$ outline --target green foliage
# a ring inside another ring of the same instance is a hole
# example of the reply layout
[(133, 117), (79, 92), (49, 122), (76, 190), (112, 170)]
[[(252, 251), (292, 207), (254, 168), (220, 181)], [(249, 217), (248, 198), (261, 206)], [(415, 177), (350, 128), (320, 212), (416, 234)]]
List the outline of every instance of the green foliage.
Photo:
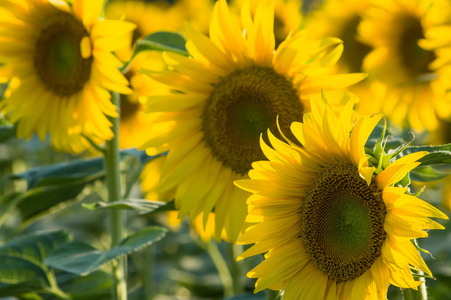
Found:
[(421, 162), (420, 166), (415, 169), (411, 172), (411, 178), (414, 180), (424, 182), (433, 181), (441, 179), (451, 174), (451, 144), (445, 144), (447, 145), (433, 146), (409, 146), (403, 151), (402, 155), (406, 155), (417, 152), (422, 151), (427, 151), (430, 153), (420, 159), (419, 162)]
[(0, 126), (0, 143), (4, 142), (16, 136), (16, 126), (4, 125), (5, 126)]
[(55, 248), (72, 240), (71, 235), (65, 231), (51, 231), (24, 235), (14, 239), (0, 247), (0, 297), (18, 295), (34, 291), (37, 292), (58, 293), (52, 285), (54, 279), (53, 275), (43, 263), (49, 253)]
[(45, 264), (51, 267), (71, 273), (81, 275), (87, 275), (97, 270), (105, 264), (123, 255), (138, 251), (148, 246), (164, 237), (167, 231), (165, 228), (155, 226), (146, 228), (134, 233), (122, 241), (118, 246), (113, 248), (109, 251), (105, 251), (99, 250), (88, 244), (79, 242), (66, 243), (55, 249), (45, 260)]
[(145, 37), (137, 42), (137, 45), (135, 51), (135, 55), (142, 51), (156, 50), (159, 51), (168, 51), (183, 55), (188, 57), (188, 53), (185, 47), (186, 40), (184, 38), (180, 33), (172, 32), (156, 32)]
[[(102, 158), (94, 158), (90, 159), (81, 159), (63, 163), (32, 169), (22, 173), (10, 176), (14, 179), (25, 179), (28, 187), (27, 191), (14, 197), (8, 195), (4, 197), (0, 197), (0, 203), (4, 203), (6, 206), (3, 211), (0, 211), (0, 223), (2, 217), (11, 209), (15, 207), (19, 210), (23, 223), (22, 227), (27, 226), (37, 219), (52, 213), (57, 207), (61, 207), (61, 205), (73, 202), (83, 189), (97, 181), (105, 179), (104, 163)], [(157, 157), (157, 156), (148, 157), (144, 151), (137, 151), (136, 149), (122, 150), (120, 154), (121, 161), (124, 165), (127, 182), (127, 195), (138, 179), (143, 164)], [(133, 172), (133, 167), (138, 169), (139, 172)]]
[(87, 204), (81, 204), (86, 208), (92, 210), (117, 209), (135, 210), (139, 214), (146, 214), (152, 212), (161, 207), (165, 206), (168, 203), (157, 201), (153, 201), (137, 199), (127, 199), (129, 200), (118, 201), (111, 203), (103, 202), (103, 201), (95, 203)]

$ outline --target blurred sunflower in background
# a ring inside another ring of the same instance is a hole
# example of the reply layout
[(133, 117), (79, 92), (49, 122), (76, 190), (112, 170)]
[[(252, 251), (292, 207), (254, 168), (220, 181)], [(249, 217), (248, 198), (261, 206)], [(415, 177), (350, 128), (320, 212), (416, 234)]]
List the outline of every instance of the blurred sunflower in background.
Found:
[(424, 42), (429, 33), (442, 18), (443, 10), (432, 9), (436, 4), (430, 0), (396, 0), (392, 1), (374, 1), (363, 17), (358, 29), (361, 40), (374, 49), (365, 58), (363, 64), (363, 70), (369, 73), (369, 79), (379, 82), (380, 94), (379, 99), (373, 99), (381, 102), (382, 109), (393, 122), (406, 128), (410, 127), (418, 132), (435, 130), (439, 125), (439, 119), (449, 115), (450, 109), (444, 94), (437, 89), (438, 81), (438, 74), (436, 66), (437, 54), (432, 47), (425, 47)]
[(337, 72), (343, 73), (352, 72), (362, 72), (362, 65), (364, 57), (373, 49), (360, 41), (358, 37), (357, 28), (361, 20), (363, 15), (370, 5), (370, 0), (327, 0), (314, 10), (309, 12), (306, 18), (305, 26), (311, 31), (313, 36), (320, 38), (333, 36), (342, 40), (344, 47), (343, 53), (336, 65)]
[(126, 94), (130, 93), (127, 81), (117, 68), (122, 64), (111, 52), (130, 42), (126, 37), (134, 28), (134, 24), (118, 21), (98, 19), (102, 9), (103, 1), (92, 1), (74, 0), (71, 7), (64, 1), (32, 0), (34, 1), (3, 1), (0, 6), (0, 21), (2, 28), (0, 39), (2, 46), (0, 50), (0, 61), (3, 65), (3, 72), (11, 81), (10, 88), (5, 98), (0, 104), (0, 108), (12, 124), (17, 122), (17, 136), (29, 139), (35, 131), (42, 141), (50, 134), (52, 144), (59, 150), (77, 153), (89, 148), (89, 144), (82, 135), (101, 142), (112, 138), (112, 133), (107, 116), (116, 117), (118, 112), (110, 100), (109, 90)]
[[(303, 25), (304, 18), (302, 8), (303, 1), (299, 0), (264, 0), (274, 3), (274, 33), (276, 48), (290, 35), (294, 34), (300, 30)], [(230, 10), (239, 17), (241, 8), (245, 0), (234, 0), (230, 2)], [(253, 1), (250, 9), (253, 17), (257, 8), (258, 1)], [(330, 37), (331, 35), (326, 36)]]
[(427, 217), (448, 219), (446, 215), (426, 202), (406, 193), (408, 189), (395, 186), (408, 172), (420, 164), (418, 160), (428, 153), (422, 152), (407, 155), (380, 168), (369, 163), (363, 146), (383, 114), (359, 117), (354, 121), (352, 100), (338, 116), (333, 109), (324, 93), (319, 100), (312, 97), (312, 112), (305, 114), (303, 123), (294, 122), (290, 127), (296, 140), (283, 142), (268, 132), (271, 147), (263, 139), (260, 144), (268, 160), (255, 162), (249, 173), (250, 179), (236, 181), (236, 185), (252, 193), (248, 200), (248, 222), (254, 224), (238, 239), (241, 244), (255, 244), (243, 253), (240, 259), (266, 252), (264, 261), (248, 273), (249, 278), (257, 278), (255, 293), (264, 289), (284, 290), (284, 299), (385, 299), (389, 284), (415, 289), (423, 282), (414, 280), (411, 271), (411, 267), (432, 274), (410, 239), (429, 236), (425, 230), (444, 228)]
[[(208, 32), (208, 25), (213, 7), (213, 1), (207, 0), (198, 0), (194, 1), (178, 0), (171, 4), (166, 1), (128, 1), (117, 0), (106, 3), (105, 15), (112, 19), (125, 20), (137, 25), (131, 36), (132, 43), (117, 51), (118, 57), (125, 61), (131, 59), (137, 42), (146, 36), (159, 31), (183, 32), (183, 22), (190, 22), (194, 28), (203, 32)], [(133, 57), (128, 70), (125, 75), (129, 80), (133, 93), (129, 95), (121, 95), (119, 143), (119, 148), (139, 147), (148, 137), (149, 130), (153, 124), (153, 119), (145, 113), (147, 97), (154, 95), (159, 95), (170, 92), (170, 87), (140, 73), (141, 69), (156, 71), (163, 71), (167, 67), (164, 62), (160, 51), (144, 51)], [(141, 176), (141, 187), (146, 199), (167, 202), (174, 198), (175, 190), (171, 190), (163, 192), (157, 192), (160, 175), (160, 170), (165, 157), (161, 156), (145, 164)], [(177, 211), (167, 211), (165, 221), (170, 228), (175, 229), (179, 228), (182, 220), (177, 218)], [(203, 239), (207, 239), (209, 228), (198, 231)]]
[(310, 110), (309, 98), (324, 87), (334, 90), (342, 96), (343, 102), (347, 94), (340, 91), (364, 78), (363, 74), (330, 75), (331, 69), (342, 53), (341, 41), (334, 38), (311, 40), (304, 30), (287, 39), (276, 49), (273, 27), (274, 5), (260, 0), (253, 16), (251, 12), (252, 2), (246, 1), (243, 5), (241, 16), (242, 28), (234, 21), (225, 0), (216, 2), (210, 27), (210, 39), (187, 24), (186, 31), (188, 38), (186, 45), (191, 57), (170, 53), (163, 53), (170, 71), (160, 73), (150, 72), (153, 78), (169, 85), (176, 92), (150, 98), (147, 105), (153, 119), (152, 136), (144, 146), (149, 155), (170, 151), (162, 167), (161, 181), (158, 190), (162, 192), (176, 188), (175, 201), (180, 217), (187, 215), (193, 220), (202, 213), (206, 217), (215, 207), (216, 215), (215, 224), (216, 236), (219, 240), (224, 227), (230, 240), (235, 241), (244, 226), (246, 192), (233, 186), (234, 180), (246, 177), (253, 161), (264, 158), (258, 143), (259, 136), (269, 128), (276, 129), (276, 117), (280, 115), (282, 132), (287, 132), (291, 121), (301, 120), (304, 113)]
[[(146, 36), (159, 31), (169, 31), (174, 32), (181, 31), (185, 20), (193, 21), (195, 27), (206, 32), (213, 5), (211, 1), (207, 0), (190, 1), (182, 0), (176, 1), (172, 4), (165, 1), (133, 1), (115, 0), (107, 3), (105, 10), (105, 16), (111, 19), (124, 20), (135, 24), (136, 28), (131, 34), (131, 43), (116, 51), (118, 57), (125, 61), (131, 60), (136, 42)], [(157, 95), (169, 92), (170, 87), (141, 74), (140, 69), (159, 71), (166, 69), (166, 66), (159, 51), (144, 51), (133, 58), (128, 70), (125, 75), (129, 80), (133, 93), (128, 95), (121, 95), (119, 144), (119, 148), (139, 147), (147, 137), (147, 133), (153, 120), (144, 113), (147, 97), (151, 95)]]

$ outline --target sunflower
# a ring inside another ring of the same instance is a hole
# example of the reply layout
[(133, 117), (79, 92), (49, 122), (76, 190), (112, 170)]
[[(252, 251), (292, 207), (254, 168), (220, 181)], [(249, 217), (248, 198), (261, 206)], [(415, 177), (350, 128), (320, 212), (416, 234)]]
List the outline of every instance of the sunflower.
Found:
[[(193, 25), (205, 31), (203, 24), (208, 17), (207, 10), (212, 7), (211, 0), (202, 0), (189, 2), (184, 0), (178, 1), (171, 5), (167, 2), (161, 1), (150, 2), (142, 1), (124, 1), (120, 0), (108, 2), (105, 9), (106, 18), (129, 21), (137, 26), (131, 35), (131, 44), (124, 44), (123, 48), (117, 50), (116, 53), (121, 60), (126, 61), (131, 59), (136, 42), (148, 35), (160, 31), (182, 31), (182, 20), (191, 20), (197, 24)], [(119, 148), (138, 147), (146, 137), (148, 129), (152, 125), (152, 121), (144, 113), (147, 96), (170, 92), (168, 87), (138, 72), (142, 68), (155, 71), (163, 71), (166, 67), (159, 51), (145, 51), (137, 54), (133, 59), (125, 76), (129, 81), (133, 93), (129, 95), (121, 95), (119, 144)], [(196, 5), (203, 8), (195, 10), (192, 6)], [(202, 17), (199, 15), (203, 12)]]
[(341, 41), (334, 38), (310, 40), (306, 31), (299, 32), (283, 42), (276, 50), (273, 28), (273, 6), (264, 1), (259, 2), (253, 19), (251, 13), (249, 0), (244, 3), (242, 11), (243, 28), (234, 23), (225, 0), (216, 1), (210, 26), (210, 39), (187, 25), (186, 30), (189, 38), (186, 45), (191, 57), (170, 53), (163, 53), (171, 71), (160, 73), (151, 73), (152, 77), (171, 86), (175, 93), (150, 98), (147, 105), (155, 121), (150, 132), (152, 137), (143, 147), (151, 155), (170, 150), (162, 169), (160, 192), (176, 187), (175, 202), (181, 216), (189, 215), (193, 221), (202, 212), (206, 215), (215, 207), (216, 238), (220, 239), (222, 229), (225, 228), (230, 240), (235, 241), (244, 225), (246, 192), (234, 187), (233, 180), (246, 177), (253, 161), (261, 159), (263, 155), (258, 145), (260, 133), (265, 132), (268, 127), (274, 129), (276, 116), (280, 114), (282, 130), (286, 130), (293, 120), (302, 120), (303, 113), (310, 110), (309, 97), (319, 92), (321, 87), (334, 89), (346, 99), (346, 94), (338, 91), (361, 80), (366, 75), (360, 74), (329, 75), (331, 68), (342, 52)]
[[(166, 158), (165, 156), (160, 156), (155, 158), (146, 164), (141, 174), (141, 186), (146, 198), (147, 199), (168, 202), (174, 199), (175, 189), (163, 192), (164, 193), (158, 191), (159, 180), (161, 172), (161, 169)], [(210, 213), (204, 216), (202, 212), (191, 224), (191, 231), (193, 235), (197, 235), (203, 242), (208, 242), (215, 237), (215, 213)], [(167, 211), (165, 221), (167, 226), (174, 230), (178, 230), (182, 223), (182, 219), (179, 219), (177, 211)], [(227, 241), (228, 239), (224, 229), (221, 234), (221, 239)]]
[(264, 261), (248, 273), (248, 277), (257, 278), (255, 292), (268, 288), (276, 290), (284, 289), (284, 299), (385, 299), (389, 283), (404, 288), (415, 288), (423, 282), (414, 280), (410, 270), (411, 266), (432, 274), (410, 240), (416, 238), (428, 236), (427, 229), (443, 229), (441, 225), (427, 217), (447, 218), (447, 216), (428, 203), (406, 193), (407, 189), (396, 185), (408, 172), (420, 164), (417, 160), (428, 153), (420, 152), (405, 156), (382, 168), (369, 164), (364, 147), (370, 134), (381, 118), (382, 114), (360, 117), (354, 122), (351, 100), (340, 115), (335, 114), (324, 94), (319, 98), (312, 97), (312, 112), (305, 114), (303, 123), (293, 122), (291, 129), (296, 141), (287, 139), (288, 145), (268, 132), (271, 147), (261, 139), (261, 147), (269, 161), (256, 161), (249, 173), (250, 179), (236, 181), (236, 185), (253, 194), (248, 199), (248, 212), (247, 221), (254, 223), (237, 241), (242, 244), (255, 244), (243, 253), (239, 259), (266, 252)]
[[(431, 9), (435, 4), (430, 0), (395, 0), (374, 2), (363, 17), (358, 29), (361, 40), (374, 49), (365, 58), (363, 64), (363, 70), (369, 73), (369, 78), (382, 82), (385, 86), (385, 93), (380, 101), (383, 101), (382, 110), (396, 123), (405, 127), (409, 126), (420, 133), (424, 129), (433, 130), (438, 127), (438, 117), (444, 117), (445, 113), (450, 111), (445, 102), (444, 95), (436, 90), (438, 73), (432, 67), (437, 57), (435, 52), (424, 47), (422, 43), (438, 19), (442, 19), (439, 10)], [(384, 100), (390, 97), (390, 101)]]
[[(304, 17), (302, 11), (302, 7), (303, 1), (299, 0), (271, 0), (274, 4), (274, 33), (276, 45), (277, 46), (287, 38), (291, 34), (298, 32), (301, 28), (303, 23)], [(231, 3), (231, 11), (235, 12), (239, 15), (240, 10), (245, 0), (232, 0)], [(258, 2), (253, 0), (251, 10), (252, 15), (256, 14), (255, 13)], [(326, 37), (333, 36), (335, 35), (329, 35)]]
[(2, 29), (0, 33), (0, 62), (8, 73), (7, 77), (16, 82), (6, 98), (0, 104), (1, 111), (9, 117), (10, 122), (17, 123), (17, 136), (29, 139), (35, 131), (40, 139), (44, 140), (49, 132), (52, 144), (58, 149), (77, 153), (90, 146), (83, 136), (99, 141), (111, 139), (113, 135), (107, 116), (118, 117), (115, 106), (111, 102), (108, 90), (126, 94), (131, 92), (127, 81), (117, 68), (122, 64), (111, 52), (129, 43), (125, 37), (134, 29), (134, 25), (126, 22), (99, 19), (104, 1), (74, 0), (72, 6), (63, 1), (52, 1), (40, 0), (26, 1), (22, 0), (12, 1), (6, 0), (0, 6), (0, 25)]
[(314, 35), (320, 38), (323, 37), (333, 36), (343, 40), (344, 48), (343, 54), (337, 64), (338, 72), (362, 72), (362, 63), (365, 56), (371, 51), (371, 47), (365, 44), (360, 41), (357, 32), (357, 27), (361, 20), (363, 15), (370, 5), (370, 0), (327, 0), (316, 10), (309, 12), (306, 18), (306, 27), (310, 29)]

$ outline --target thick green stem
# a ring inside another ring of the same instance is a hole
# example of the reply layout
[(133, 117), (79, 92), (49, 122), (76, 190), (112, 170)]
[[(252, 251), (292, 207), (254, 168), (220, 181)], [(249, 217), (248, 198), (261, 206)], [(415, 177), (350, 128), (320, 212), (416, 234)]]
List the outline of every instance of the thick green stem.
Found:
[(217, 270), (223, 284), (224, 292), (224, 298), (232, 297), (234, 294), (233, 281), (232, 276), (222, 254), (220, 252), (216, 241), (212, 240), (204, 244), (206, 249), (206, 250), (210, 256)]
[[(106, 141), (105, 157), (106, 177), (108, 192), (108, 202), (120, 201), (122, 198), (121, 194), (119, 149), (118, 144), (119, 122), (119, 118), (109, 118), (113, 125), (112, 124), (112, 129), (114, 136), (111, 141)], [(112, 284), (114, 300), (127, 300), (127, 293), (125, 256), (123, 256), (112, 263), (113, 271)], [(118, 209), (111, 209), (109, 212), (109, 218), (111, 241), (111, 247), (114, 247), (118, 245), (124, 237), (125, 233), (124, 225), (125, 221), (124, 212)], [(120, 96), (116, 93), (112, 93), (112, 102), (116, 107), (120, 107)]]
[(234, 293), (235, 295), (239, 295), (243, 293), (244, 291), (243, 279), (243, 275), (244, 271), (243, 270), (242, 261), (238, 262), (237, 258), (243, 251), (243, 246), (241, 245), (229, 243), (227, 245), (229, 250), (229, 254), (230, 266), (233, 283), (233, 287)]
[[(404, 300), (428, 300), (426, 286), (425, 280), (424, 283), (417, 287), (417, 290), (411, 289), (402, 289), (402, 293), (403, 297)], [(419, 275), (423, 275), (424, 274), (421, 270), (417, 272), (413, 272)]]

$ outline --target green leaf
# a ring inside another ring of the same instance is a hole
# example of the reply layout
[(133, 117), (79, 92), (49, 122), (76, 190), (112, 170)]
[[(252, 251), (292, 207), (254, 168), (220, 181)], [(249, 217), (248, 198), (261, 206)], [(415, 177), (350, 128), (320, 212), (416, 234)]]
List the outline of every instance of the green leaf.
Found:
[(451, 164), (451, 144), (444, 144), (446, 145), (434, 146), (409, 146), (403, 151), (403, 155), (407, 155), (413, 153), (421, 151), (426, 151), (430, 153), (419, 160), (422, 166), (426, 165), (441, 164)]
[(443, 172), (439, 170), (433, 168), (433, 167), (427, 165), (425, 166), (421, 166), (416, 168), (410, 172), (410, 176), (412, 180), (416, 181), (425, 182), (429, 182), (439, 180), (449, 175), (450, 173)]
[(16, 126), (0, 126), (0, 143), (4, 142), (16, 136)]
[[(93, 159), (74, 160), (69, 162), (61, 163), (43, 167), (35, 168), (19, 174), (12, 175), (12, 179), (26, 179), (28, 186), (28, 190), (39, 186), (45, 186), (59, 184), (67, 184), (72, 182), (75, 185), (80, 183), (86, 179), (96, 177), (95, 179), (104, 177), (104, 158), (91, 158)], [(131, 155), (135, 156), (141, 163), (150, 160), (159, 156), (159, 155), (150, 157), (143, 151), (138, 151), (135, 149), (128, 149), (120, 151), (120, 159), (123, 160)]]
[[(0, 297), (2, 297), (17, 296), (42, 290), (45, 285), (45, 283), (41, 280), (36, 281), (24, 282), (17, 284), (1, 284), (0, 282)], [(36, 299), (40, 299), (42, 298), (36, 295)]]
[(168, 51), (187, 56), (189, 55), (187, 51), (185, 46), (186, 42), (185, 38), (179, 33), (173, 32), (156, 32), (145, 37), (137, 42), (137, 44), (134, 55), (135, 55), (142, 51), (156, 50), (159, 51)]
[(116, 247), (107, 252), (99, 250), (86, 243), (75, 242), (64, 244), (52, 251), (45, 261), (45, 264), (51, 267), (75, 274), (82, 275), (86, 275), (98, 270), (101, 266), (122, 255), (125, 255), (139, 250), (150, 245), (164, 237), (167, 231), (165, 228), (153, 226), (141, 230), (131, 235), (125, 239)]
[(57, 279), (59, 287), (64, 291), (71, 296), (71, 299), (93, 300), (104, 299), (111, 299), (111, 275), (103, 271), (100, 270), (85, 276), (80, 276), (68, 273), (63, 272), (58, 274)]
[[(74, 200), (86, 186), (98, 180), (103, 180), (105, 175), (103, 158), (95, 158), (88, 160), (77, 160), (66, 163), (57, 164), (33, 169), (13, 176), (13, 178), (19, 178), (27, 180), (29, 190), (22, 195), (14, 205), (17, 206), (26, 225), (38, 218), (51, 213), (53, 209)], [(128, 159), (132, 156), (141, 164), (151, 160), (161, 155), (149, 156), (143, 151), (139, 151), (135, 149), (127, 149), (120, 152), (121, 161)]]
[(146, 199), (129, 199), (122, 201), (117, 201), (113, 203), (109, 203), (101, 201), (96, 203), (88, 204), (81, 204), (86, 208), (93, 210), (118, 209), (136, 210), (140, 214), (144, 214), (152, 212), (161, 207), (166, 205), (165, 202), (145, 200)]
[(65, 231), (52, 231), (48, 232), (34, 233), (21, 236), (7, 243), (0, 247), (0, 255), (4, 255), (12, 257), (18, 257), (32, 262), (37, 265), (43, 262), (49, 253), (55, 248), (61, 244), (66, 243), (72, 240), (71, 235)]
[(32, 282), (41, 281), (47, 283), (48, 282), (46, 274), (43, 269), (29, 261), (25, 259), (18, 257), (14, 257), (4, 254), (0, 254), (0, 282), (10, 284), (17, 284), (27, 282)]
[(429, 153), (417, 161), (421, 162), (420, 166), (419, 166), (410, 172), (412, 180), (424, 182), (433, 181), (441, 179), (451, 174), (451, 144), (444, 144), (446, 145), (434, 146), (409, 146), (402, 152), (402, 156), (422, 151), (428, 151)]

